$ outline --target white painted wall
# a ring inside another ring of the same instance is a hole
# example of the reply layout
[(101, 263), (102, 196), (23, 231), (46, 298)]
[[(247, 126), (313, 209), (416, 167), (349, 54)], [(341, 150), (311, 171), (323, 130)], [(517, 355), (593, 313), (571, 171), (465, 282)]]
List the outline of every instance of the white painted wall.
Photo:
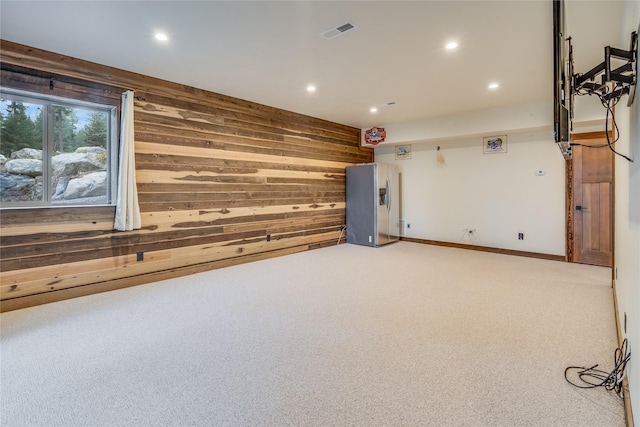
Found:
[[(408, 237), (447, 242), (461, 243), (558, 255), (565, 255), (565, 227), (564, 223), (565, 191), (564, 161), (549, 130), (507, 134), (507, 153), (495, 154), (483, 154), (481, 137), (467, 137), (430, 142), (412, 143), (412, 159), (395, 161), (395, 147), (382, 145), (375, 149), (376, 162), (399, 164), (401, 170), (401, 216), (410, 226), (404, 234)], [(437, 165), (437, 146), (447, 162), (445, 166)], [(536, 170), (544, 170), (544, 176), (536, 176)], [(524, 233), (524, 240), (517, 240), (518, 233)], [(463, 230), (476, 230), (473, 236)]]
[[(497, 108), (426, 120), (386, 126), (387, 137), (384, 143), (374, 146), (376, 162), (399, 163), (403, 175), (401, 216), (412, 226), (405, 231), (407, 237), (456, 243), (461, 243), (565, 256), (565, 181), (564, 160), (553, 139), (553, 104), (548, 100), (503, 108)], [(574, 121), (574, 132), (604, 131), (605, 112), (598, 100), (591, 97), (577, 97)], [(483, 155), (482, 150), (483, 136), (508, 135), (508, 152), (504, 154)], [(395, 145), (411, 144), (413, 153), (410, 160), (395, 160)], [(448, 161), (445, 167), (437, 166), (437, 146)], [(535, 176), (535, 170), (545, 170), (545, 176)], [(517, 240), (518, 233), (524, 233), (524, 240)], [(477, 230), (473, 236), (462, 230)]]
[[(632, 354), (628, 370), (631, 400), (636, 424), (640, 423), (640, 357), (640, 295), (640, 95), (636, 93), (636, 99), (631, 108), (626, 107), (627, 97), (623, 97), (616, 110), (616, 117), (620, 131), (620, 138), (616, 146), (617, 150), (632, 157), (635, 161), (631, 163), (616, 156), (615, 173), (616, 186), (615, 197), (615, 269), (617, 270), (616, 289), (618, 308), (620, 315), (620, 329), (624, 330), (624, 315), (627, 315), (627, 328), (625, 336), (628, 340)], [(622, 40), (627, 40), (632, 30), (640, 30), (640, 2), (626, 2), (625, 16), (627, 21), (622, 26)]]

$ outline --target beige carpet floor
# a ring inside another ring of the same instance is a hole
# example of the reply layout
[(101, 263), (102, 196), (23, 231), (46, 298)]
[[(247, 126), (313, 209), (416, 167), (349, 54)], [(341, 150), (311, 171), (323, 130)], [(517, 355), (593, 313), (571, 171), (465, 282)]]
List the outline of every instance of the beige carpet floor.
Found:
[(622, 400), (604, 389), (580, 390), (565, 382), (564, 368), (571, 365), (612, 368), (616, 339), (609, 269), (582, 265), (401, 242), (378, 249), (347, 244), (2, 314), (0, 353), (1, 426), (588, 426), (624, 426)]

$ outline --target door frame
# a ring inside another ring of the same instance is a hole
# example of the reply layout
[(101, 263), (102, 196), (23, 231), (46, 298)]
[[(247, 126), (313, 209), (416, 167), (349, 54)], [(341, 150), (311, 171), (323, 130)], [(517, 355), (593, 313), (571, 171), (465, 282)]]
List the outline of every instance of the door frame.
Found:
[[(573, 180), (574, 174), (573, 163), (573, 159), (565, 161), (565, 188), (566, 238), (566, 249), (565, 262), (575, 262), (573, 253), (575, 228), (574, 213), (574, 195)], [(612, 218), (611, 220), (612, 258), (612, 267), (615, 266), (615, 155), (612, 162), (611, 214)], [(601, 131), (597, 132), (578, 133), (572, 135), (572, 141), (606, 138), (608, 133)], [(613, 141), (614, 135), (613, 131), (608, 131), (609, 139)]]

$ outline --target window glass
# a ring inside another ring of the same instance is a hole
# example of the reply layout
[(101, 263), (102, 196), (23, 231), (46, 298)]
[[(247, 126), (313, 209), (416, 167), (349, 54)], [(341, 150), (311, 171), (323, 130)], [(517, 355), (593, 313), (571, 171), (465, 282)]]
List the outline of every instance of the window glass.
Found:
[(4, 202), (25, 203), (40, 203), (44, 202), (43, 179), (43, 163), (42, 159), (43, 147), (43, 117), (44, 105), (3, 97), (0, 104), (0, 200)]
[(116, 111), (114, 107), (19, 92), (3, 90), (0, 101), (0, 200), (3, 206), (102, 205), (111, 203), (115, 170), (113, 166)]

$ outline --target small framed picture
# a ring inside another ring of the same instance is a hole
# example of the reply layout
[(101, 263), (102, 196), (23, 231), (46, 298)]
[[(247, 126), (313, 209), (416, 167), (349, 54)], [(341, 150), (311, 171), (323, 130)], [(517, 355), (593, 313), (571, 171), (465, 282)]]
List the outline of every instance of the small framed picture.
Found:
[(411, 145), (402, 145), (400, 146), (396, 146), (395, 149), (395, 159), (399, 160), (403, 160), (410, 159), (411, 157)]
[(500, 135), (498, 136), (483, 137), (483, 154), (507, 153), (507, 135)]

